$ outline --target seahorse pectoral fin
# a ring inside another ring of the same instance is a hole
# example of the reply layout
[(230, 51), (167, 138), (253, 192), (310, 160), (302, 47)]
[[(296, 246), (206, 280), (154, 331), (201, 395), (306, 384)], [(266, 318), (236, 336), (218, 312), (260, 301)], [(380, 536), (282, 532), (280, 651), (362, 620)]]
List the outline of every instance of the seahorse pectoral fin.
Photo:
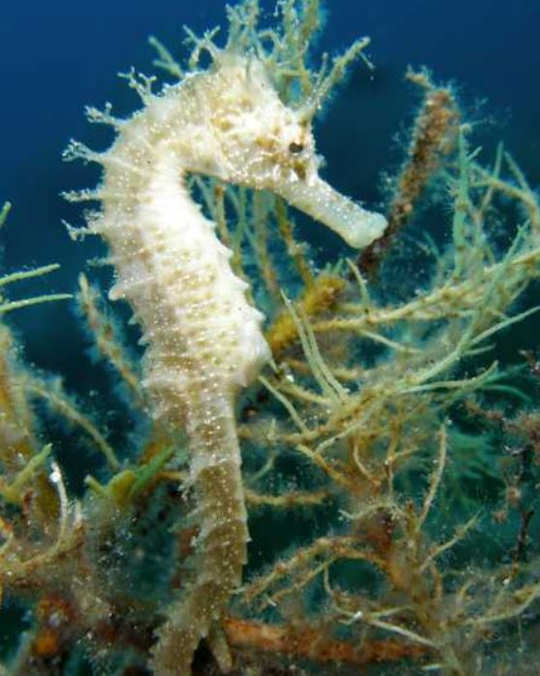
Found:
[(278, 193), (293, 206), (321, 222), (341, 236), (351, 247), (362, 248), (367, 246), (382, 235), (387, 225), (386, 218), (381, 214), (366, 210), (352, 200), (336, 191), (325, 181), (316, 176), (306, 181), (295, 181), (289, 182), (279, 188)]

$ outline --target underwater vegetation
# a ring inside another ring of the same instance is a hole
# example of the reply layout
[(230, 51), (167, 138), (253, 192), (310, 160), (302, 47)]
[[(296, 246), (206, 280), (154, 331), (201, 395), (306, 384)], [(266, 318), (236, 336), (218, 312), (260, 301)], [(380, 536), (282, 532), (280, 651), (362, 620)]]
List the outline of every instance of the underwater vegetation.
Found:
[[(269, 25), (260, 15), (257, 0), (227, 7), (229, 33), (221, 48), (213, 30), (199, 38), (186, 28), (191, 51), (181, 63), (153, 37), (163, 81), (133, 72), (123, 76), (140, 97), (143, 107), (127, 119), (113, 117), (111, 108), (86, 110), (89, 121), (113, 127), (116, 141), (103, 153), (72, 141), (64, 157), (99, 163), (104, 171), (98, 188), (66, 192), (67, 200), (89, 203), (85, 227), (66, 226), (73, 239), (97, 235), (107, 242), (115, 283), (107, 294), (82, 271), (74, 298), (95, 353), (110, 368), (110, 391), (99, 393), (107, 405), (125, 412), (127, 423), (112, 431), (87, 402), (67, 393), (60, 379), (24, 362), (21, 338), (10, 327), (8, 315), (32, 304), (66, 301), (70, 294), (47, 294), (10, 301), (12, 284), (53, 272), (57, 263), (0, 277), (0, 576), (3, 638), (1, 674), (219, 675), (338, 674), (534, 674), (539, 657), (540, 571), (538, 496), (540, 485), (540, 358), (518, 330), (534, 331), (535, 293), (540, 261), (540, 207), (536, 193), (501, 143), (491, 157), (475, 145), (475, 124), (468, 120), (452, 87), (439, 85), (428, 71), (408, 69), (406, 76), (420, 97), (401, 166), (384, 176), (384, 215), (366, 210), (334, 190), (321, 177), (311, 123), (358, 58), (370, 69), (366, 37), (315, 69), (310, 50), (321, 27), (319, 0), (282, 0)], [(351, 247), (342, 259), (327, 251), (325, 268), (314, 263), (310, 243), (298, 239), (295, 208), (335, 230)], [(129, 341), (116, 299), (130, 308), (143, 348)], [(67, 423), (73, 443), (52, 440), (51, 419)], [(92, 463), (74, 453), (80, 438), (93, 450)], [(0, 213), (0, 226), (9, 227), (8, 203)]]

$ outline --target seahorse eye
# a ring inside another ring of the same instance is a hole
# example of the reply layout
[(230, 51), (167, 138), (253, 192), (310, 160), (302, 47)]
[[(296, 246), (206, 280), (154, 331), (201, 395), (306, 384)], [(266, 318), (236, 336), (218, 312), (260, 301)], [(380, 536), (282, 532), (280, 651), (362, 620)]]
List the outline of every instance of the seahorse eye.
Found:
[(304, 149), (304, 145), (293, 142), (291, 142), (289, 146), (289, 151), (294, 154), (296, 154), (301, 153)]

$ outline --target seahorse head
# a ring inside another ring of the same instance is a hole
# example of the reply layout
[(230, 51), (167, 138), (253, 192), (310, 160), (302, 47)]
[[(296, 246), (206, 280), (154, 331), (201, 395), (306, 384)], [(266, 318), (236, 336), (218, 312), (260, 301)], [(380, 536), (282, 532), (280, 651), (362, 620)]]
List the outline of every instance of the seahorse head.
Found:
[(202, 76), (198, 86), (199, 100), (209, 102), (207, 120), (212, 131), (212, 152), (218, 152), (221, 178), (230, 182), (247, 185), (254, 188), (276, 191), (286, 182), (305, 181), (317, 173), (318, 160), (315, 154), (315, 145), (309, 121), (302, 118), (301, 113), (285, 105), (280, 99), (262, 63), (254, 57), (248, 57), (229, 52), (222, 52), (213, 69)]
[(255, 57), (224, 51), (214, 63), (213, 68), (200, 76), (194, 85), (210, 133), (205, 141), (207, 149), (197, 148), (197, 157), (204, 162), (194, 169), (215, 175), (226, 181), (258, 189), (265, 189), (284, 197), (289, 203), (312, 216), (340, 234), (353, 247), (365, 246), (381, 235), (387, 223), (383, 216), (366, 211), (354, 202), (337, 192), (318, 176), (320, 158), (316, 153), (310, 118), (302, 110), (289, 107), (280, 98), (263, 63)]

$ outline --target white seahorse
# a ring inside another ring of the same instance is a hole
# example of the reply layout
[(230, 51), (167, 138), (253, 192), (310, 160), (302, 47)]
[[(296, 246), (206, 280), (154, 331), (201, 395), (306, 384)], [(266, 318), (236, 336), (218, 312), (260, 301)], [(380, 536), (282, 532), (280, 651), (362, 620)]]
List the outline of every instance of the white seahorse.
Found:
[(194, 650), (222, 613), (231, 594), (240, 583), (248, 535), (234, 413), (234, 394), (253, 380), (270, 355), (261, 330), (262, 315), (244, 298), (245, 283), (234, 275), (229, 264), (231, 252), (215, 237), (215, 224), (204, 217), (185, 186), (186, 172), (196, 172), (252, 188), (272, 191), (339, 233), (351, 246), (365, 246), (381, 235), (387, 223), (381, 215), (369, 212), (336, 192), (317, 175), (318, 165), (309, 117), (282, 104), (261, 62), (230, 49), (215, 49), (210, 70), (190, 74), (179, 83), (163, 89), (157, 96), (147, 91), (145, 107), (125, 120), (111, 120), (119, 134), (110, 149), (100, 155), (73, 141), (65, 155), (99, 162), (104, 168), (102, 184), (93, 192), (82, 191), (78, 199), (100, 199), (103, 210), (89, 219), (88, 228), (106, 239), (117, 278), (109, 297), (127, 299), (142, 327), (146, 347), (143, 384), (152, 403), (152, 415), (175, 429), (187, 430), (190, 452), (190, 481), (196, 496), (201, 528), (195, 545), (201, 559), (196, 580), (183, 598), (172, 602), (153, 651), (152, 668), (161, 676), (189, 674)]

